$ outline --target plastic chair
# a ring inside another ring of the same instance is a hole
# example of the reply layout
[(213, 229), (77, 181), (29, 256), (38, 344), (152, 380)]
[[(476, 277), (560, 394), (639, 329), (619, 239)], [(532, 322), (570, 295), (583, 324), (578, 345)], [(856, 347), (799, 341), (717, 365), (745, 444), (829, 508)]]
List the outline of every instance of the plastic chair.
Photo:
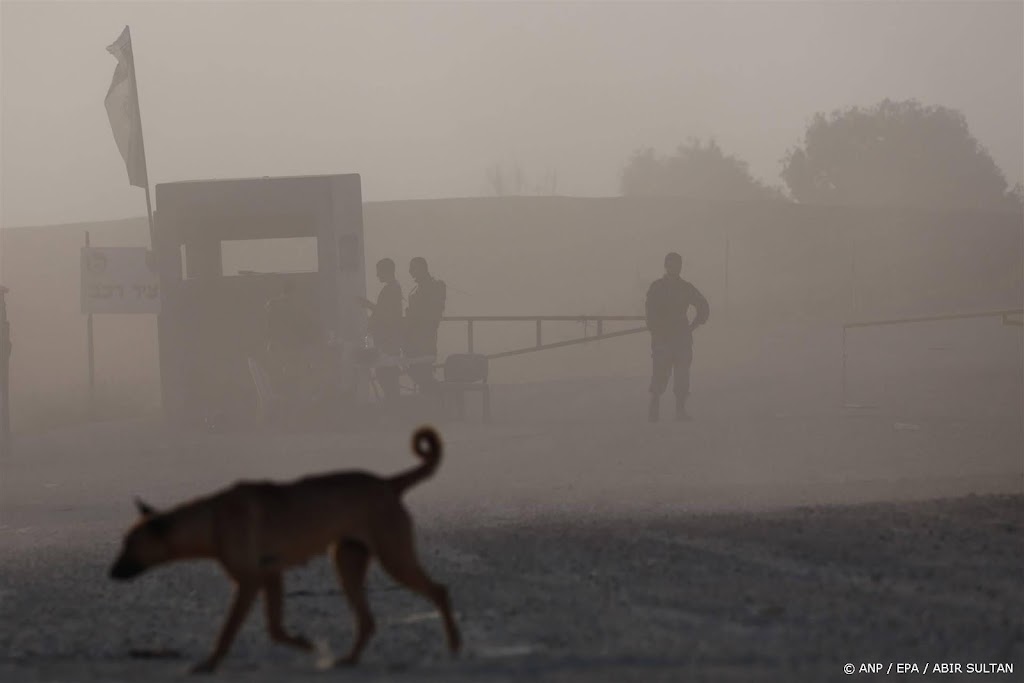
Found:
[(457, 414), (459, 418), (463, 418), (465, 413), (465, 393), (471, 391), (480, 392), (482, 397), (482, 416), (483, 422), (490, 422), (490, 390), (488, 382), (489, 361), (486, 356), (479, 354), (452, 354), (447, 357), (443, 366), (443, 380), (440, 384), (442, 391), (455, 397)]

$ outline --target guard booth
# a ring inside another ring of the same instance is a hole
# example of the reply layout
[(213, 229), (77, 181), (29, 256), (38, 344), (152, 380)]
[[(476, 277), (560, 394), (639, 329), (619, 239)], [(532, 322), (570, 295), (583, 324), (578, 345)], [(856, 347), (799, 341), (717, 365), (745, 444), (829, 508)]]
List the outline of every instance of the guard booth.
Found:
[(284, 291), (287, 282), (326, 345), (330, 339), (331, 377), (342, 400), (358, 401), (367, 389), (353, 363), (353, 353), (365, 335), (365, 312), (356, 299), (365, 296), (365, 274), (360, 176), (356, 174), (176, 182), (157, 185), (154, 236), (161, 286), (161, 309), (158, 319), (162, 397), (165, 416), (175, 422), (251, 414), (257, 401), (249, 359), (261, 357), (266, 347), (266, 301)]

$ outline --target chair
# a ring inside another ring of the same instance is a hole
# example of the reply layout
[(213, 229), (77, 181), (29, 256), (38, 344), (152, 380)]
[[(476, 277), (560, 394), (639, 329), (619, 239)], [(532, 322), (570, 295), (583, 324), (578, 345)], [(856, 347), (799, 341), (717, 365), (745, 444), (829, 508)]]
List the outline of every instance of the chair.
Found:
[(490, 393), (488, 381), (488, 360), (486, 356), (479, 354), (452, 354), (447, 357), (443, 366), (443, 380), (440, 384), (441, 389), (446, 395), (450, 394), (455, 397), (456, 409), (459, 418), (463, 418), (465, 413), (465, 393), (469, 391), (479, 391), (482, 396), (482, 422), (490, 422)]

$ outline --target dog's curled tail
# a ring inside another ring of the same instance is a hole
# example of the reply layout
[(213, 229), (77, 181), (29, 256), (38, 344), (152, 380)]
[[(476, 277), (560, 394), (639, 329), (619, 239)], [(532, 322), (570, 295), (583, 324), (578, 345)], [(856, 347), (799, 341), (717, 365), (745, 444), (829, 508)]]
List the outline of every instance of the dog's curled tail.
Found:
[(413, 486), (432, 476), (439, 466), (443, 450), (442, 443), (439, 434), (431, 427), (421, 427), (415, 431), (412, 437), (412, 451), (424, 461), (419, 466), (394, 476), (389, 480), (396, 492), (400, 495)]

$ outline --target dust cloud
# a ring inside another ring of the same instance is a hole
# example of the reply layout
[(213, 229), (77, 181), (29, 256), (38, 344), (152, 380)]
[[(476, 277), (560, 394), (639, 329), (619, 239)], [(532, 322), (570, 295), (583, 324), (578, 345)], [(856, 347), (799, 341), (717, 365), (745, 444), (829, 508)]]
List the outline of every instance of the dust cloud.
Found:
[[(356, 678), (495, 680), (825, 680), (850, 661), (1024, 663), (1019, 627), (1024, 479), (1024, 224), (1021, 207), (1024, 36), (1021, 4), (866, 5), (765, 3), (718, 5), (276, 3), (167, 3), (3, 6), (3, 218), (0, 269), (13, 345), (10, 366), (12, 448), (0, 463), (0, 675), (6, 680), (153, 680), (176, 674), (209, 651), (230, 587), (212, 564), (180, 563), (122, 587), (105, 578), (140, 495), (161, 510), (244, 481), (284, 481), (350, 468), (388, 475), (414, 465), (408, 436), (425, 422), (438, 428), (446, 448), (437, 474), (408, 493), (423, 565), (449, 587), (467, 647), (461, 660), (446, 658), (435, 613), (375, 568), (368, 581), (379, 628)], [(88, 233), (91, 246), (149, 248), (162, 285), (162, 313), (92, 316), (94, 382), (91, 388), (80, 253)], [(153, 233), (116, 152), (101, 102), (114, 63), (102, 47), (131, 22), (157, 215)], [(353, 633), (329, 562), (317, 560), (286, 575), (287, 621), (340, 655)], [(314, 680), (316, 662), (270, 645), (252, 614), (222, 670), (230, 680)], [(692, 350), (688, 397), (669, 378), (652, 422), (652, 364), (673, 359), (677, 378)], [(650, 311), (671, 252), (697, 295), (669, 274), (663, 282), (672, 332)], [(251, 203), (219, 204), (238, 177)], [(397, 314), (387, 320), (385, 285), (402, 289)], [(401, 394), (389, 394), (386, 368), (396, 360)], [(341, 178), (362, 193), (355, 203), (339, 200)], [(419, 354), (462, 363), (432, 371)], [(469, 353), (488, 356), (485, 385), (476, 370)]]

